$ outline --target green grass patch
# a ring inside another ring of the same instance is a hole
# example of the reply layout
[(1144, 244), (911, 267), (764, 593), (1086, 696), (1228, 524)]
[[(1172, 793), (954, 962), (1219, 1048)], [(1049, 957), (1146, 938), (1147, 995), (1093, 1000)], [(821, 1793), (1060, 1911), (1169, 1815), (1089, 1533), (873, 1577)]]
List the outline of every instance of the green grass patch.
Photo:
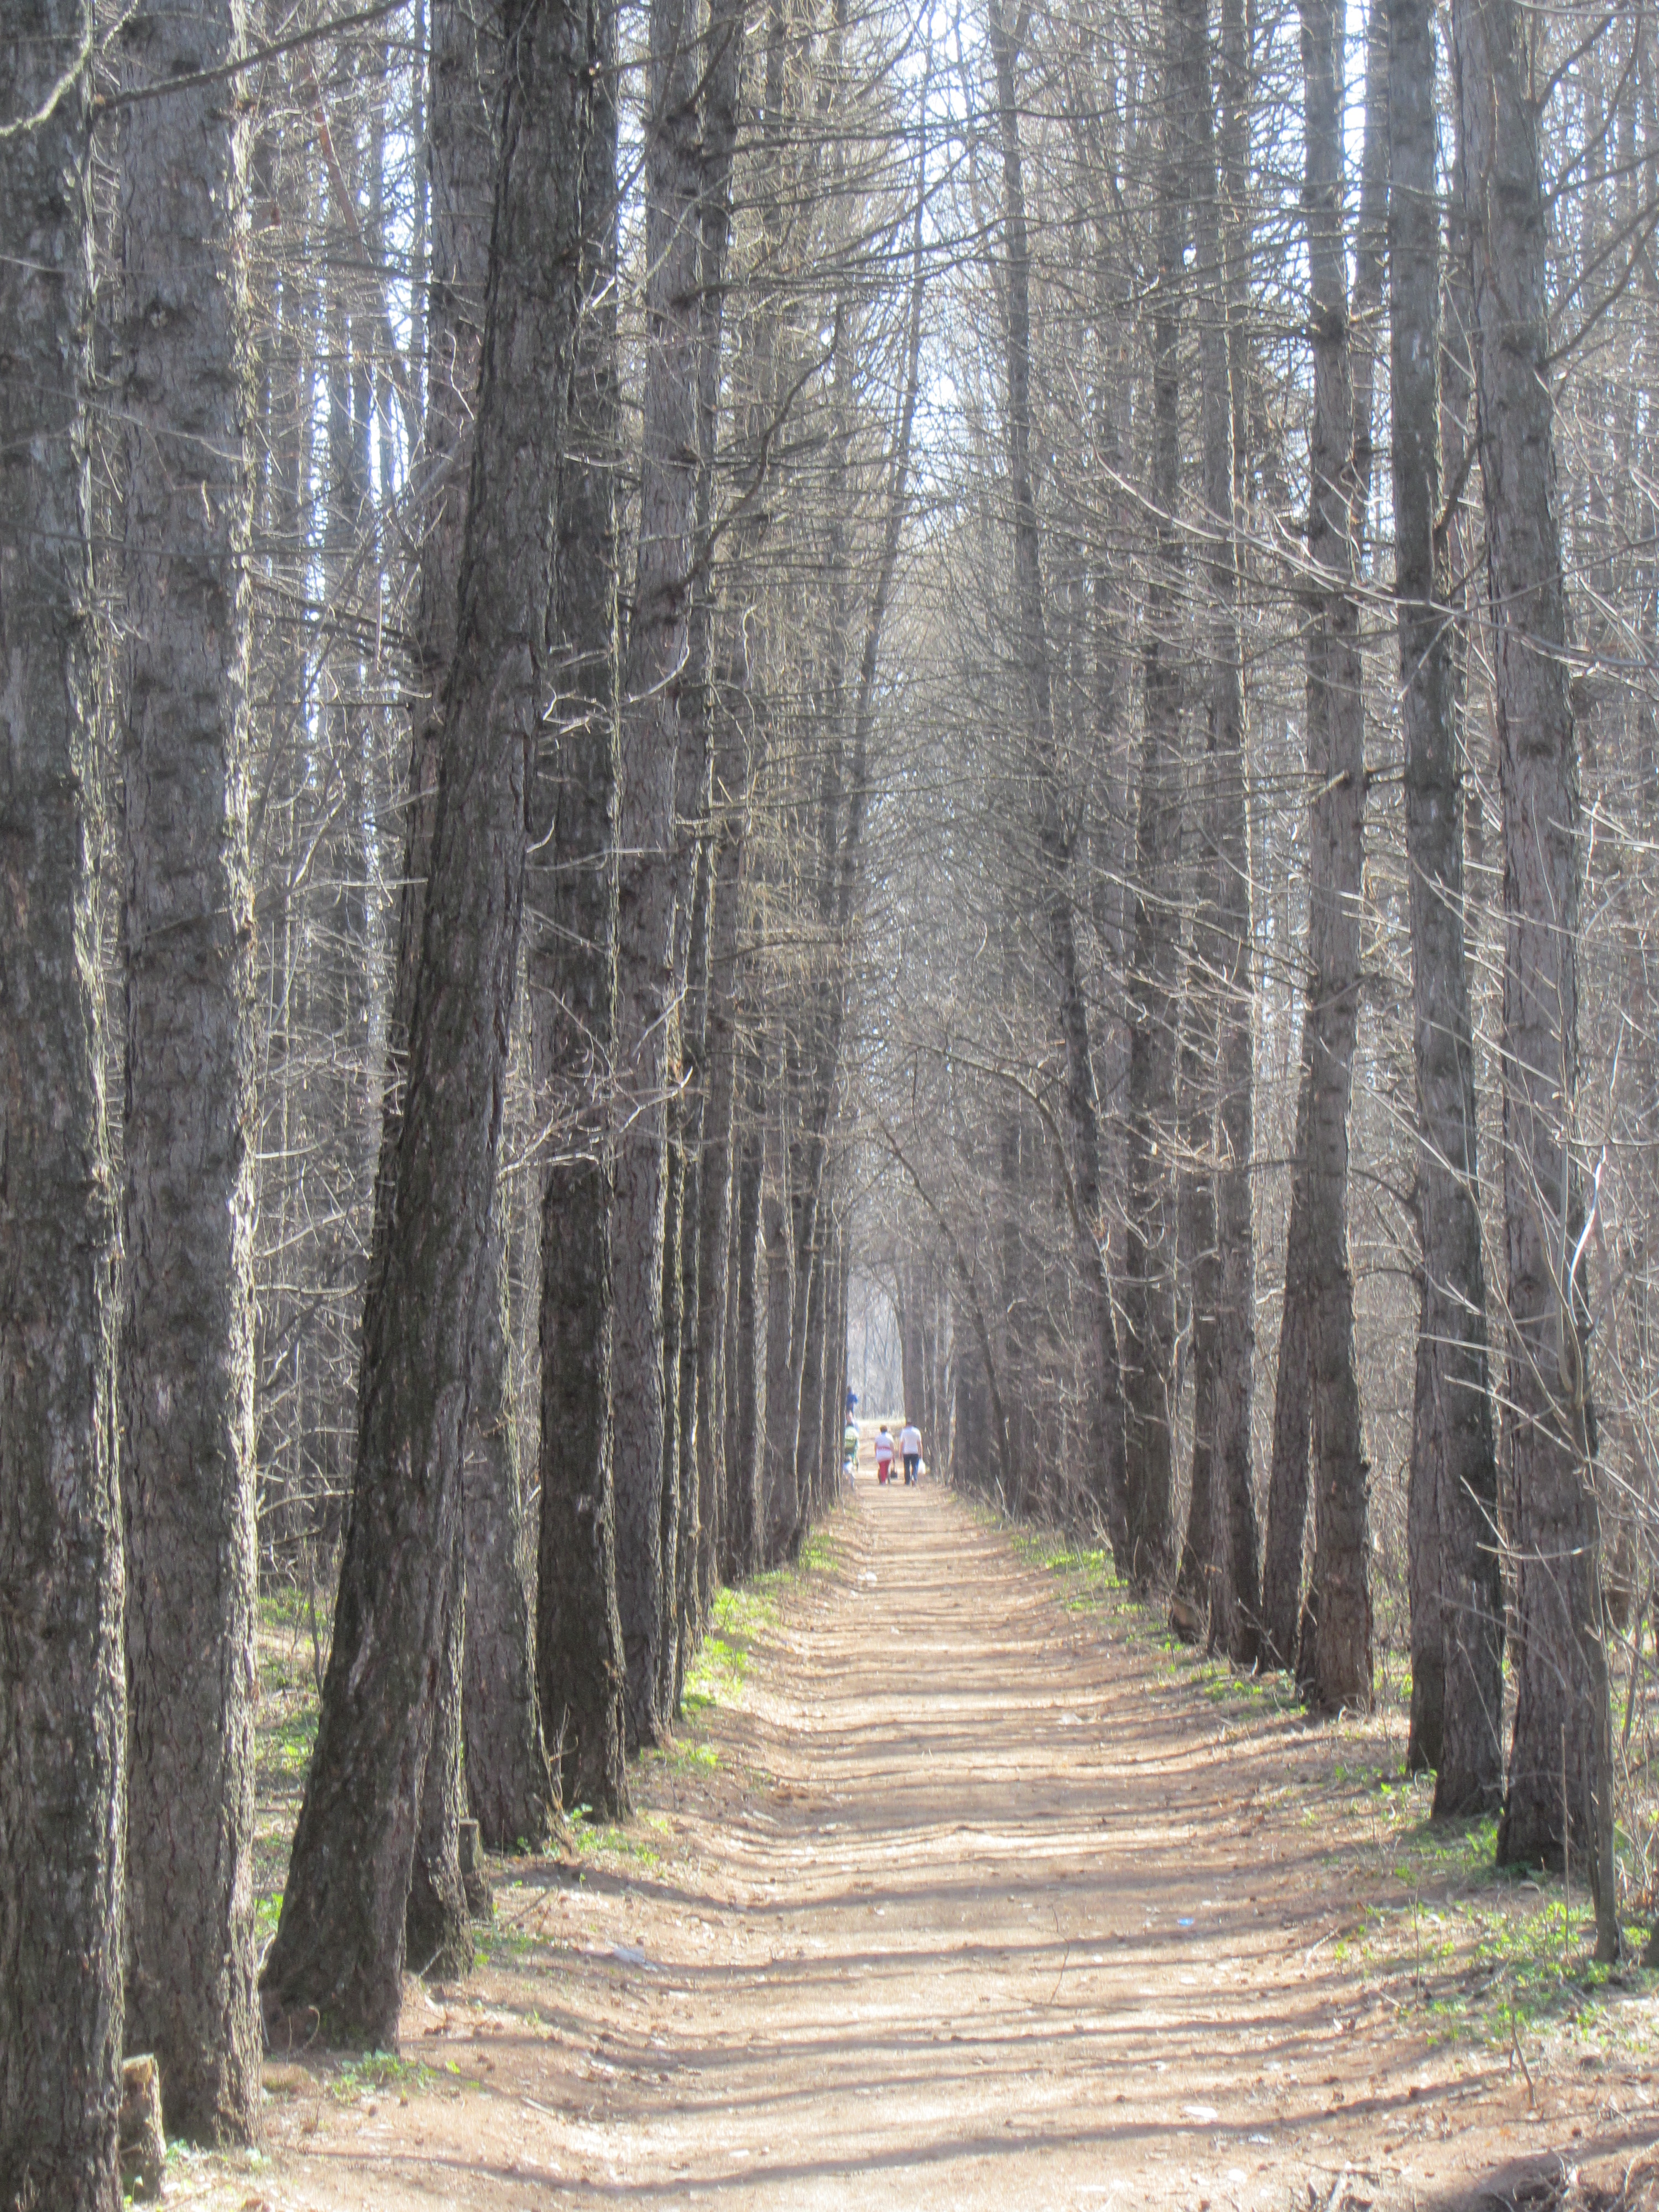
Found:
[(578, 1858), (599, 1863), (612, 1861), (653, 1866), (660, 1863), (661, 1850), (653, 1836), (659, 1836), (670, 1826), (665, 1815), (641, 1813), (627, 1826), (594, 1821), (590, 1807), (578, 1806), (570, 1816), (571, 1842)]
[(718, 1764), (717, 1749), (686, 1729), (656, 1747), (644, 1755), (646, 1761), (669, 1772), (713, 1771)]
[(1017, 1553), (1029, 1562), (1063, 1575), (1081, 1586), (1077, 1595), (1092, 1598), (1123, 1589), (1107, 1547), (1085, 1546), (1059, 1529), (1007, 1522), (1006, 1529)]
[(1304, 1826), (1329, 1825), (1338, 1839), (1334, 1856), (1373, 1893), (1333, 1949), (1339, 1964), (1378, 1984), (1404, 2015), (1418, 2017), (1435, 2043), (1474, 2042), (1499, 2047), (1566, 2040), (1583, 2051), (1623, 2047), (1650, 2053), (1659, 2040), (1659, 1977), (1639, 1967), (1641, 1930), (1626, 1928), (1626, 1960), (1615, 1968), (1596, 1964), (1589, 1955), (1595, 1931), (1583, 1881), (1569, 1893), (1559, 1876), (1496, 1865), (1496, 1817), (1459, 1822), (1431, 1822), (1431, 1777), (1411, 1778), (1346, 1754), (1292, 1787), (1295, 1796), (1316, 1790), (1325, 1807), (1303, 1806), (1299, 1816)]
[(302, 1784), (308, 1770), (316, 1737), (319, 1717), (316, 1705), (308, 1704), (295, 1711), (283, 1712), (270, 1727), (258, 1730), (261, 1763), (278, 1775)]
[[(1409, 1667), (1384, 1654), (1377, 1669), (1377, 1714), (1370, 1719), (1295, 1726), (1303, 1709), (1292, 1678), (1279, 1673), (1246, 1676), (1173, 1634), (1161, 1601), (1139, 1601), (1115, 1575), (1109, 1553), (1054, 1528), (1013, 1523), (981, 1501), (968, 1501), (981, 1520), (1001, 1529), (1020, 1559), (1054, 1575), (1067, 1613), (1102, 1614), (1157, 1665), (1170, 1692), (1194, 1693), (1226, 1719), (1225, 1736), (1284, 1743), (1290, 1771), (1255, 1793), (1254, 1805), (1327, 1846), (1317, 1854), (1355, 1905), (1348, 1924), (1329, 1939), (1332, 1960), (1402, 2019), (1417, 2020), (1434, 2042), (1474, 2042), (1544, 2054), (1559, 2041), (1583, 2054), (1616, 2048), (1659, 2055), (1659, 1975), (1639, 1968), (1644, 1930), (1626, 1929), (1627, 1960), (1611, 1970), (1589, 1959), (1595, 1934), (1586, 1882), (1576, 1874), (1570, 1908), (1560, 1877), (1496, 1867), (1496, 1820), (1436, 1824), (1430, 1820), (1433, 1779), (1401, 1771), (1401, 1738), (1410, 1697)], [(1642, 1892), (1646, 1863), (1620, 1830), (1621, 1894)]]
[(439, 2078), (434, 2069), (422, 2061), (382, 2051), (375, 2051), (342, 2061), (330, 2082), (331, 2093), (342, 2102), (352, 2101), (365, 2094), (396, 2090), (401, 2095), (430, 2087)]
[(684, 1705), (688, 1713), (697, 1713), (736, 1697), (750, 1668), (749, 1643), (720, 1629), (720, 1609), (718, 1601), (715, 1609), (716, 1628), (707, 1635), (686, 1677)]
[(841, 1563), (842, 1547), (836, 1537), (826, 1528), (820, 1526), (811, 1532), (802, 1547), (795, 1571), (802, 1575), (830, 1571)]

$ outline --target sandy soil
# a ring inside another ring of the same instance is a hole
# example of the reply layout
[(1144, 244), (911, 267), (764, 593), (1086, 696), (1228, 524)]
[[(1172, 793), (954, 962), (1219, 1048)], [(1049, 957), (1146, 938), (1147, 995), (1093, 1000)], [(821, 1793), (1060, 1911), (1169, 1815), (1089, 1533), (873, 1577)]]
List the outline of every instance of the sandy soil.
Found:
[(267, 2158), (255, 2168), (179, 2170), (172, 2191), (253, 2207), (1296, 2207), (1597, 2203), (1589, 2179), (1617, 2184), (1658, 2134), (1651, 2046), (1536, 2080), (1536, 2107), (1512, 2063), (1483, 2042), (1431, 2045), (1413, 2018), (1336, 1957), (1363, 1900), (1281, 1785), (1315, 1733), (1298, 1719), (1234, 1729), (1121, 1612), (1068, 1611), (1054, 1579), (938, 1487), (878, 1489), (868, 1477), (830, 1526), (835, 1564), (793, 1584), (740, 1693), (647, 1778), (634, 1859), (521, 1863), (502, 1873), (500, 1935), (477, 1978), (447, 1993), (410, 1989), (398, 2071), (345, 2071), (329, 2060), (272, 2063)]

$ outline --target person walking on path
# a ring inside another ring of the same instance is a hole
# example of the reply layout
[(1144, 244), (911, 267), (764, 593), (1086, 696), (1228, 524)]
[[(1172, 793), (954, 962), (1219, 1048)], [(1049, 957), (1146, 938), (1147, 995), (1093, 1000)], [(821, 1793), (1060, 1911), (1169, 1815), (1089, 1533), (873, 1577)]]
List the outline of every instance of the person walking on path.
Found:
[(884, 1423), (878, 1432), (875, 1445), (875, 1453), (878, 1483), (884, 1485), (889, 1481), (891, 1474), (894, 1454), (894, 1443), (888, 1427)]
[(908, 1418), (899, 1440), (899, 1449), (903, 1463), (906, 1486), (914, 1486), (918, 1481), (921, 1452), (921, 1440), (919, 1429)]

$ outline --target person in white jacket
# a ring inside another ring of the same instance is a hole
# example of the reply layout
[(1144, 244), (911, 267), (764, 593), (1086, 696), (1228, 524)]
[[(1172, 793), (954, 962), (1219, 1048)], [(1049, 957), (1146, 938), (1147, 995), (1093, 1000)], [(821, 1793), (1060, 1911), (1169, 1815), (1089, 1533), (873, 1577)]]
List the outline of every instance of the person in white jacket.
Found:
[(899, 1440), (899, 1453), (903, 1463), (905, 1485), (911, 1486), (918, 1482), (921, 1453), (921, 1440), (920, 1431), (915, 1424), (907, 1419)]

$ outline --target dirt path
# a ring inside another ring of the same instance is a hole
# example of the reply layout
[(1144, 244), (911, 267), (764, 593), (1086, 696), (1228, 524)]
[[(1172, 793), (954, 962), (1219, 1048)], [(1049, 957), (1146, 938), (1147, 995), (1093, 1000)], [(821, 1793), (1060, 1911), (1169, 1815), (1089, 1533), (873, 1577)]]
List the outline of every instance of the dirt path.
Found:
[(1273, 1812), (1273, 1788), (1308, 1732), (1294, 1719), (1223, 1746), (1225, 1722), (1118, 1618), (1068, 1613), (1052, 1580), (943, 1490), (860, 1485), (831, 1528), (836, 1563), (797, 1585), (736, 1705), (714, 1708), (706, 1747), (659, 1769), (648, 1856), (620, 1869), (541, 1863), (502, 1893), (502, 1929), (490, 1965), (461, 1991), (409, 2001), (402, 2075), (273, 2065), (271, 2154), (248, 2203), (276, 2206), (1192, 2207), (1427, 2203), (1552, 2142), (1607, 2155), (1652, 2137), (1650, 2075), (1540, 2087), (1541, 2116), (1529, 2115), (1522, 2080), (1487, 2047), (1433, 2050), (1374, 1996), (1368, 2008), (1334, 1952), (1357, 1899), (1333, 1881), (1317, 1832)]

